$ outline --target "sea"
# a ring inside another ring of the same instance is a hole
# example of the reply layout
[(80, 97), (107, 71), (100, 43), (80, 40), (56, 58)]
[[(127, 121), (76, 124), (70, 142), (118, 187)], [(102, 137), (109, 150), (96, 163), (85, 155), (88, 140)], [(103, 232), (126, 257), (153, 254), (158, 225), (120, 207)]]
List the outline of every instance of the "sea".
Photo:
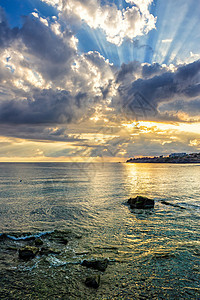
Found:
[[(0, 299), (185, 299), (200, 299), (200, 164), (103, 163), (72, 163), (0, 163)], [(34, 242), (33, 237), (40, 238), (46, 247), (53, 247), (54, 251), (47, 255), (36, 255), (32, 260), (20, 260), (17, 251), (27, 243), (31, 246)], [(155, 200), (155, 205), (153, 209), (130, 209), (127, 203), (128, 199), (138, 195), (144, 196)], [(104, 272), (82, 266), (83, 260), (93, 261), (107, 259), (109, 263)], [(85, 279), (89, 276), (100, 276), (99, 288), (85, 286)], [(56, 232), (69, 237), (69, 242), (65, 245), (56, 242), (50, 235)], [(163, 199), (170, 205), (164, 204)], [(3, 233), (7, 238), (3, 240)]]

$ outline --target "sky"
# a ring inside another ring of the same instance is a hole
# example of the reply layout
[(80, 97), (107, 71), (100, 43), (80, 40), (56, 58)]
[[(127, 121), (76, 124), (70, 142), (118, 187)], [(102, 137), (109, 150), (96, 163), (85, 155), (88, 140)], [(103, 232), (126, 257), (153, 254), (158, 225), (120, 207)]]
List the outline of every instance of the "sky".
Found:
[(87, 162), (100, 161), (118, 161), (122, 162), (131, 157), (167, 155), (174, 152), (200, 152), (200, 33), (199, 28), (200, 2), (195, 0), (31, 0), (0, 0), (0, 161), (32, 162), (39, 161), (83, 161)]

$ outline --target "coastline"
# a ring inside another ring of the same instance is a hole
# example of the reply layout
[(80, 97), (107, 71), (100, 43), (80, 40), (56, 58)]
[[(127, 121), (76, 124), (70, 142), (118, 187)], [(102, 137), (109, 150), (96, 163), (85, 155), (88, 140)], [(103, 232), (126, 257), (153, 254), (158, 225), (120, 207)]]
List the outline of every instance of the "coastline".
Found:
[(182, 153), (174, 153), (167, 156), (161, 156), (149, 157), (135, 158), (131, 158), (126, 161), (126, 163), (166, 163), (181, 164), (200, 163), (200, 153), (194, 153), (190, 154)]
[(196, 164), (200, 163), (200, 161), (194, 162), (161, 162), (147, 161), (126, 161), (126, 163), (152, 163), (157, 164), (155, 163), (160, 164)]

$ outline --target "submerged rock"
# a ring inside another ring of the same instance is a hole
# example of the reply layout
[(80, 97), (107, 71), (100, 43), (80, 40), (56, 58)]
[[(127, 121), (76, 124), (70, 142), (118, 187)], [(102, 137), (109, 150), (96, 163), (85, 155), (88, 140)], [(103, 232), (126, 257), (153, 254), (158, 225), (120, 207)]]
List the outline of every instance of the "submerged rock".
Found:
[(85, 281), (85, 285), (89, 287), (98, 288), (100, 284), (100, 275), (96, 275), (98, 276), (88, 277), (87, 277)]
[(105, 260), (91, 260), (93, 261), (84, 260), (81, 264), (81, 265), (86, 267), (89, 268), (95, 269), (101, 271), (105, 271), (107, 267), (109, 262), (108, 259), (103, 259)]
[(186, 209), (186, 208), (181, 206), (177, 204), (171, 203), (167, 201), (163, 200), (161, 200), (161, 202), (162, 204), (171, 206), (180, 208), (181, 209)]
[(40, 250), (36, 247), (32, 246), (26, 246), (20, 249), (19, 250), (19, 258), (21, 259), (28, 260), (34, 258), (39, 251)]
[(43, 241), (39, 238), (36, 238), (35, 240), (35, 244), (36, 246), (40, 246), (43, 245)]
[(154, 200), (150, 199), (146, 197), (140, 196), (138, 196), (134, 198), (130, 198), (128, 201), (128, 203), (132, 209), (147, 209), (154, 208), (154, 202), (155, 204)]

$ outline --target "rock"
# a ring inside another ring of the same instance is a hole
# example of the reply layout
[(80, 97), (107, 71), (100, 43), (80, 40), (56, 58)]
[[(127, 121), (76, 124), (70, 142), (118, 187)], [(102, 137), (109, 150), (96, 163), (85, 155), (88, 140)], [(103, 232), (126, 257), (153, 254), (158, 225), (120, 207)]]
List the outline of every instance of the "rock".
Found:
[(132, 209), (147, 209), (154, 208), (154, 200), (150, 199), (146, 197), (140, 196), (138, 196), (134, 198), (130, 198), (128, 201), (128, 203)]
[(84, 260), (81, 264), (81, 265), (86, 267), (89, 268), (95, 269), (101, 271), (105, 271), (107, 267), (109, 262), (108, 259), (103, 259), (105, 260), (94, 260), (90, 261)]
[(64, 244), (64, 245), (68, 244), (69, 241), (68, 238), (64, 237), (60, 239), (60, 243)]
[(60, 251), (45, 247), (42, 247), (39, 253), (41, 255), (58, 254), (60, 254)]
[(35, 244), (36, 246), (40, 246), (43, 245), (43, 241), (39, 238), (36, 238), (35, 240)]
[(50, 234), (49, 240), (55, 241), (55, 242), (66, 245), (68, 243), (69, 239), (68, 238), (70, 233), (71, 235), (71, 231), (63, 231), (55, 230), (54, 232)]
[(90, 253), (89, 251), (84, 251), (86, 252), (78, 252), (74, 253), (78, 256), (81, 255), (86, 255)]
[(161, 203), (165, 205), (169, 205), (175, 207), (177, 207), (181, 209), (187, 209), (185, 207), (179, 206), (181, 205), (171, 203), (164, 200), (161, 200)]
[(36, 238), (33, 236), (29, 236), (24, 238), (22, 236), (21, 240), (30, 241), (35, 241)]
[(18, 250), (17, 247), (10, 246), (6, 248), (6, 250), (11, 251), (17, 251)]
[(96, 275), (98, 276), (88, 277), (87, 277), (85, 281), (85, 285), (89, 287), (98, 288), (100, 284), (100, 275)]
[(20, 249), (19, 250), (19, 258), (26, 260), (28, 260), (34, 258), (39, 251), (40, 250), (36, 247), (32, 246), (26, 246)]
[(0, 235), (0, 241), (5, 241), (8, 237), (6, 236), (8, 235), (4, 233)]

